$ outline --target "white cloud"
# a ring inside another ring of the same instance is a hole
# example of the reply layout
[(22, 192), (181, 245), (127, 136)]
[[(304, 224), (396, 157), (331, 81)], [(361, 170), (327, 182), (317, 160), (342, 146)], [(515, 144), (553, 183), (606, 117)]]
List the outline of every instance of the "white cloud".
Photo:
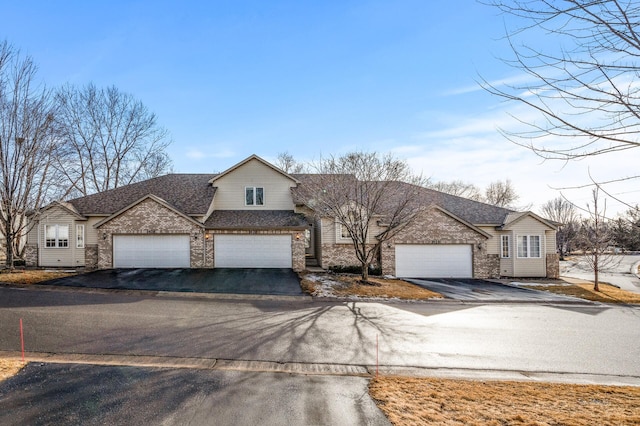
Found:
[[(438, 118), (445, 125), (417, 134), (410, 143), (400, 144), (388, 149), (396, 155), (407, 160), (416, 173), (420, 173), (437, 181), (464, 180), (484, 189), (492, 181), (510, 179), (520, 195), (519, 205), (531, 205), (534, 210), (547, 201), (559, 196), (561, 191), (571, 201), (583, 207), (591, 200), (590, 188), (568, 189), (590, 183), (589, 173), (599, 181), (618, 178), (634, 174), (637, 169), (637, 158), (623, 152), (586, 158), (581, 161), (570, 161), (544, 160), (532, 152), (505, 139), (496, 129), (503, 128), (517, 132), (524, 125), (508, 115), (502, 107), (482, 116), (472, 118), (456, 115)], [(638, 180), (610, 184), (607, 189), (613, 194), (622, 193), (621, 197), (633, 204), (640, 203), (637, 190)], [(540, 117), (519, 105), (511, 105), (510, 111), (521, 120), (532, 123)], [(550, 146), (573, 144), (575, 140), (570, 141), (547, 136), (535, 141)], [(610, 216), (626, 211), (627, 207), (610, 199), (607, 204)]]

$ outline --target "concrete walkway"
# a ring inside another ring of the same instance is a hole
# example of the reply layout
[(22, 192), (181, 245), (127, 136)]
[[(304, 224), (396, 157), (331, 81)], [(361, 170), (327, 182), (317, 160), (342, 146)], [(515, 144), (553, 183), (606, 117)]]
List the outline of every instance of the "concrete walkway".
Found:
[[(637, 272), (640, 264), (640, 256), (622, 255), (618, 257), (619, 262), (608, 267), (607, 270), (600, 272), (599, 277), (599, 281), (612, 284), (624, 290), (636, 293), (640, 293), (640, 277)], [(575, 256), (573, 260), (565, 261), (560, 262), (560, 276), (565, 277), (574, 278), (584, 280), (592, 283), (595, 277), (586, 262), (579, 256)]]

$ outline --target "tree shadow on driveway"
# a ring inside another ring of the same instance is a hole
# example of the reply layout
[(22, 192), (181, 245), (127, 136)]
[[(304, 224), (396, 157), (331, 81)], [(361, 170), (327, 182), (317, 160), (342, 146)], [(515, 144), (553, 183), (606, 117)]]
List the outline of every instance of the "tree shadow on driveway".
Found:
[(297, 376), (287, 374), (183, 369), (144, 368), (123, 366), (96, 366), (72, 364), (29, 364), (16, 376), (0, 384), (0, 424), (9, 425), (81, 424), (86, 425), (154, 424), (183, 425), (233, 424), (237, 425), (316, 424), (320, 425), (349, 424), (389, 424), (367, 393), (367, 379), (356, 377)]

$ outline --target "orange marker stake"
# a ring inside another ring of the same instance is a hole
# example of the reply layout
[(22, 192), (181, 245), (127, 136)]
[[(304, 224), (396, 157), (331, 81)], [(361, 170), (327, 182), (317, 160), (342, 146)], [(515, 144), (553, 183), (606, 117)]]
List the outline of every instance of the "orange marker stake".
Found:
[(21, 317), (20, 320), (20, 331), (21, 347), (22, 359), (23, 363), (25, 361), (24, 346), (24, 342), (23, 325), (23, 321)]

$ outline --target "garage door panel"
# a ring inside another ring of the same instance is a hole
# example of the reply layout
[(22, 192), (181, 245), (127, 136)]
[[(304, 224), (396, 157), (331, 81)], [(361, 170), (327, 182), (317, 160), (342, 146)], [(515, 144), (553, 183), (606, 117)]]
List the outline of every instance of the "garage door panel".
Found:
[(115, 235), (113, 238), (113, 263), (115, 268), (186, 268), (190, 267), (190, 239), (189, 235)]
[(417, 245), (396, 245), (396, 275), (400, 277), (427, 278), (473, 278), (472, 255), (472, 246), (463, 244)]
[(215, 267), (240, 268), (292, 268), (291, 235), (227, 235), (223, 234), (214, 236), (214, 247)]

